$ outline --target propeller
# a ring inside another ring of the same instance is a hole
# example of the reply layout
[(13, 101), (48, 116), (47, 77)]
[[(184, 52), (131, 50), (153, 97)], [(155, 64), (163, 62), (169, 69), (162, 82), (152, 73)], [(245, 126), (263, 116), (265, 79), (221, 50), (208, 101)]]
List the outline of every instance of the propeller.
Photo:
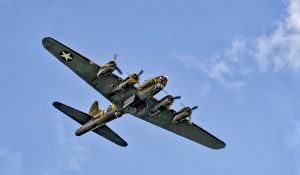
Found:
[(137, 75), (136, 73), (138, 80), (138, 86), (140, 86), (141, 85), (139, 79), (140, 81), (140, 77), (144, 72), (142, 69)]
[(115, 62), (117, 58), (117, 54), (114, 54), (113, 59)]
[[(188, 121), (191, 125), (192, 123), (192, 116), (191, 114), (188, 118)], [(191, 112), (194, 110), (198, 109), (198, 106), (193, 106), (195, 107), (190, 108)], [(185, 108), (186, 106), (184, 104), (180, 103), (181, 106)]]
[[(181, 96), (176, 96), (174, 97), (171, 95), (173, 99), (174, 100), (181, 99)], [(164, 88), (163, 91), (166, 95), (170, 95)]]
[(197, 109), (199, 107), (197, 106), (193, 106), (195, 107), (191, 108), (192, 111)]
[(116, 62), (117, 58), (117, 54), (114, 54), (113, 59), (115, 66), (115, 67), (119, 74), (123, 74), (123, 73), (119, 67), (117, 66)]
[[(192, 116), (191, 114), (188, 118), (188, 121), (191, 125), (192, 123)], [(195, 106), (191, 108), (191, 111), (198, 109), (198, 106)]]
[[(198, 109), (198, 106), (193, 106), (195, 107), (190, 108), (191, 111)], [(180, 103), (181, 106), (185, 108), (186, 106), (184, 104)]]
[(138, 77), (142, 75), (144, 71), (142, 70), (137, 74), (131, 74), (127, 72), (128, 75), (134, 75), (138, 76)]
[(173, 97), (174, 100), (179, 99), (182, 97), (180, 96), (175, 96), (177, 97)]
[(142, 75), (144, 71), (142, 70), (136, 75), (141, 76)]
[(179, 104), (184, 108), (187, 107), (182, 103)]

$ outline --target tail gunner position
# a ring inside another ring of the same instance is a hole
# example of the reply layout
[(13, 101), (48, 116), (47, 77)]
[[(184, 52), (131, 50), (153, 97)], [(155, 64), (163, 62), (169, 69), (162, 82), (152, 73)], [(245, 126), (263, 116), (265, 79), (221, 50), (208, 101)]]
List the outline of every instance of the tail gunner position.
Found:
[(136, 74), (131, 74), (123, 79), (112, 72), (117, 71), (120, 75), (122, 72), (116, 63), (116, 54), (112, 60), (101, 66), (97, 64), (59, 42), (49, 37), (45, 37), (42, 42), (44, 47), (61, 62), (71, 69), (75, 73), (112, 103), (107, 109), (100, 110), (97, 101), (93, 103), (88, 113), (82, 112), (59, 102), (54, 102), (53, 106), (82, 125), (76, 130), (75, 135), (80, 136), (91, 131), (121, 146), (127, 146), (127, 144), (122, 138), (106, 125), (113, 120), (120, 117), (125, 114), (129, 114), (179, 135), (200, 144), (213, 149), (220, 149), (225, 147), (225, 143), (200, 127), (191, 122), (192, 111), (198, 107), (185, 107), (178, 111), (172, 110), (172, 105), (176, 99), (180, 98), (179, 96), (175, 97), (168, 95), (158, 101), (154, 96), (165, 88), (168, 82), (168, 78), (164, 75), (155, 77), (147, 80), (140, 85), (139, 83), (143, 70)]

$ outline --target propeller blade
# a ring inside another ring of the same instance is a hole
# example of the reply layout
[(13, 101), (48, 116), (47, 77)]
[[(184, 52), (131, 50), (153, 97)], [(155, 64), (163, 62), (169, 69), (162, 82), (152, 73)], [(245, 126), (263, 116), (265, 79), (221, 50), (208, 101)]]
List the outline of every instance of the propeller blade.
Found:
[[(172, 97), (174, 100), (179, 99), (182, 97), (180, 96), (175, 96), (177, 97)], [(164, 89), (162, 91), (167, 95), (171, 95)]]
[(175, 96), (177, 97), (173, 97), (174, 100), (179, 99), (182, 97), (180, 96)]
[(142, 69), (138, 74), (138, 76), (141, 76), (142, 75), (144, 71)]
[(141, 85), (139, 79), (140, 81), (140, 76), (142, 75), (144, 71), (142, 70), (137, 74), (138, 78), (138, 86), (140, 86)]
[(119, 74), (123, 74), (123, 73), (119, 67), (117, 66), (116, 62), (117, 58), (117, 54), (114, 54), (113, 59), (116, 69), (117, 70)]
[(194, 110), (198, 108), (198, 106), (194, 106), (196, 107), (191, 108), (191, 110)]
[(117, 54), (114, 54), (113, 59), (115, 62), (117, 58)]
[(181, 106), (185, 108), (185, 105), (182, 103), (180, 103)]
[(123, 74), (123, 73), (119, 67), (117, 66), (116, 65), (116, 70), (117, 70), (119, 74)]

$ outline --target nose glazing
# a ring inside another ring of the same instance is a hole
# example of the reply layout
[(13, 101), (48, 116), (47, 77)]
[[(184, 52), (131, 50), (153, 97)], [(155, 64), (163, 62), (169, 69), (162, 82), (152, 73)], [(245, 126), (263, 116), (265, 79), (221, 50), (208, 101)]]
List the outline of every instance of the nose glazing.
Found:
[(165, 75), (163, 75), (162, 78), (162, 83), (165, 87), (166, 86), (168, 81), (168, 77)]

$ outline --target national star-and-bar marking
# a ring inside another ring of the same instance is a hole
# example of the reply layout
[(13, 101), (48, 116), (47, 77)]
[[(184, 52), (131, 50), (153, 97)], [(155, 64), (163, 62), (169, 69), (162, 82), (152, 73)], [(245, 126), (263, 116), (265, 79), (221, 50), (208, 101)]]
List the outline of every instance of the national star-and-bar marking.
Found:
[(67, 51), (63, 51), (60, 53), (60, 57), (66, 61), (71, 61), (73, 59), (73, 55), (69, 52)]

